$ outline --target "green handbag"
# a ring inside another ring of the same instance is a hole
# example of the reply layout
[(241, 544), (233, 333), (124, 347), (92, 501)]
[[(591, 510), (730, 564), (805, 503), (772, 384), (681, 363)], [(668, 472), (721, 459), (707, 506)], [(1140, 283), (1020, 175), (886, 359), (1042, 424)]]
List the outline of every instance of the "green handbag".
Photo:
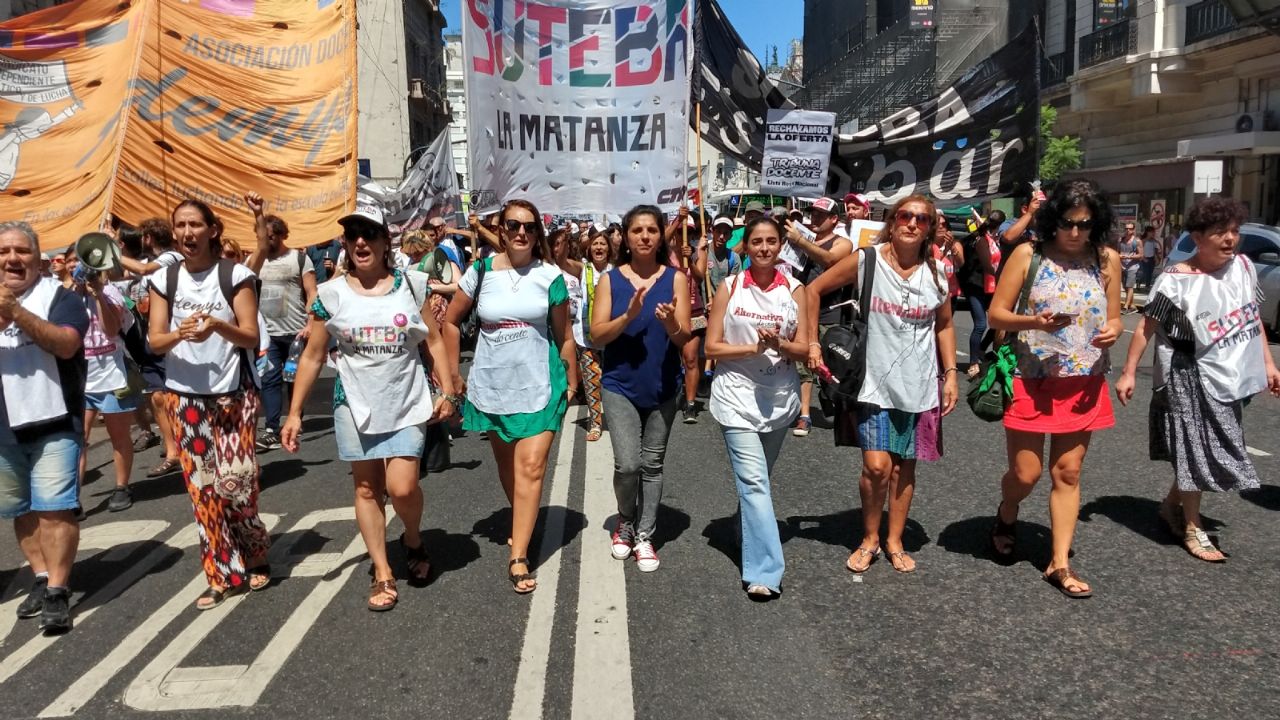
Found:
[[(1017, 359), (1012, 344), (1015, 334), (1007, 333), (1004, 340), (999, 344), (992, 360), (988, 361), (983, 373), (972, 381), (966, 397), (967, 402), (977, 418), (990, 422), (1002, 420), (1006, 408), (1013, 395), (1013, 380), (1017, 366)], [(1029, 263), (1026, 278), (1015, 312), (1020, 315), (1025, 313), (1029, 300), (1029, 294), (1041, 261), (1041, 254), (1035, 250)]]

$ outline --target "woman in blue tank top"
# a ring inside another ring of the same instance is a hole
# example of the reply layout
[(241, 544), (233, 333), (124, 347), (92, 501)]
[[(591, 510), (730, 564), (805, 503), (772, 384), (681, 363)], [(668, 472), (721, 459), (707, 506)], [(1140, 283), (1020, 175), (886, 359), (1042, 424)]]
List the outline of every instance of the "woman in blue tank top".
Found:
[(686, 275), (666, 264), (670, 255), (663, 233), (664, 219), (660, 210), (652, 206), (638, 206), (625, 215), (617, 268), (603, 276), (597, 288), (591, 323), (591, 336), (603, 349), (603, 403), (615, 459), (613, 482), (619, 510), (611, 541), (612, 556), (621, 560), (633, 555), (641, 572), (655, 571), (660, 562), (651, 542), (662, 492), (664, 453), (684, 382), (680, 349), (690, 338), (690, 297)]

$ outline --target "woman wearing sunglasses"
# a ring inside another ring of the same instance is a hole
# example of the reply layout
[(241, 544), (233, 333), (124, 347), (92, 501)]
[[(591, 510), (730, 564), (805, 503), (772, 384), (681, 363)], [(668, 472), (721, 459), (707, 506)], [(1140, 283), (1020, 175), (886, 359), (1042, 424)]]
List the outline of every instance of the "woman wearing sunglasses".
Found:
[(1036, 240), (1017, 247), (1007, 260), (991, 305), (990, 326), (1014, 334), (1013, 345), (1017, 360), (1013, 394), (1004, 413), (1009, 468), (1002, 478), (1002, 495), (991, 534), (993, 549), (1000, 560), (1014, 560), (1016, 537), (1015, 525), (1020, 503), (1029, 496), (1042, 475), (1045, 435), (1049, 436), (1049, 462), (1052, 485), (1049, 498), (1053, 553), (1043, 578), (1069, 598), (1089, 598), (1093, 590), (1068, 564), (1080, 503), (1080, 475), (1092, 432), (1115, 425), (1105, 377), (1110, 368), (1109, 350), (1123, 330), (1120, 318), (1121, 267), (1118, 253), (1106, 245), (1113, 214), (1095, 183), (1081, 179), (1060, 183), (1035, 215)]
[[(911, 196), (898, 202), (889, 212), (889, 220), (872, 247), (841, 260), (806, 288), (809, 307), (816, 307), (822, 296), (851, 283), (858, 287), (862, 277), (861, 262), (875, 262), (867, 324), (866, 373), (853, 413), (856, 424), (853, 441), (862, 451), (862, 471), (859, 485), (864, 536), (845, 564), (854, 573), (865, 572), (884, 549), (895, 571), (913, 573), (918, 565), (903, 547), (902, 537), (913, 496), (916, 470), (918, 426), (923, 415), (940, 406), (943, 416), (954, 408), (958, 395), (955, 360), (956, 346), (946, 278), (934, 259), (935, 207), (925, 196)], [(808, 342), (809, 368), (816, 369), (823, 363), (818, 342)], [(807, 333), (811, 339), (818, 335), (818, 313), (809, 313)], [(881, 513), (887, 497), (889, 522), (886, 535), (881, 539)], [(938, 389), (938, 377), (943, 379), (941, 398)]]
[(610, 423), (610, 438), (614, 454), (614, 488), (618, 503), (618, 517), (611, 539), (611, 553), (618, 561), (633, 556), (641, 573), (658, 570), (659, 558), (652, 543), (663, 486), (663, 468), (667, 443), (683, 386), (681, 348), (690, 338), (689, 286), (685, 274), (668, 265), (671, 255), (663, 231), (664, 219), (659, 208), (639, 205), (628, 212), (623, 221), (623, 239), (617, 267), (603, 275), (595, 292), (590, 331), (592, 340), (603, 349), (603, 406)]
[[(510, 200), (500, 212), (499, 234), (505, 251), (480, 260), (466, 270), (446, 314), (446, 320), (457, 328), (475, 306), (480, 325), (463, 414), (464, 429), (487, 433), (503, 488), (513, 509), (508, 574), (515, 591), (521, 595), (537, 589), (528, 552), (541, 501), (543, 476), (554, 435), (560, 428), (570, 398), (577, 390), (569, 386), (567, 368), (575, 360), (570, 331), (568, 293), (562, 272), (552, 261), (551, 250), (536, 207), (524, 200)], [(457, 334), (450, 332), (450, 357), (458, 357)]]
[[(377, 613), (393, 609), (399, 600), (396, 580), (387, 559), (384, 498), (388, 496), (405, 529), (399, 542), (405, 554), (411, 583), (424, 584), (430, 579), (431, 561), (419, 530), (423, 512), (423, 494), (418, 480), (427, 424), (454, 415), (453, 374), (437, 323), (429, 312), (427, 276), (395, 269), (388, 230), (379, 209), (361, 208), (341, 219), (346, 272), (320, 285), (313, 305), (309, 339), (299, 364), (289, 415), (282, 429), (282, 444), (289, 453), (297, 453), (304, 405), (322, 368), (331, 335), (337, 341), (338, 380), (334, 389), (334, 431), (340, 459), (350, 462), (355, 488), (355, 518), (372, 563), (373, 577), (366, 608)], [(442, 394), (432, 402), (419, 349), (425, 342), (442, 383)]]

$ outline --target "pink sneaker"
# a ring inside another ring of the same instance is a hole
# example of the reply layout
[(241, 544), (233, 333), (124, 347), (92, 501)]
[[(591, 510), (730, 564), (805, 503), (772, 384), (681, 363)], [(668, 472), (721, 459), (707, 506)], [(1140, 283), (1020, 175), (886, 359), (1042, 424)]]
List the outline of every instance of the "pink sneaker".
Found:
[(660, 560), (651, 542), (646, 539), (635, 543), (632, 553), (636, 561), (638, 570), (642, 572), (652, 572), (658, 569)]
[(611, 537), (611, 552), (613, 559), (624, 560), (631, 555), (633, 546), (635, 542), (635, 532), (633, 523), (619, 518)]

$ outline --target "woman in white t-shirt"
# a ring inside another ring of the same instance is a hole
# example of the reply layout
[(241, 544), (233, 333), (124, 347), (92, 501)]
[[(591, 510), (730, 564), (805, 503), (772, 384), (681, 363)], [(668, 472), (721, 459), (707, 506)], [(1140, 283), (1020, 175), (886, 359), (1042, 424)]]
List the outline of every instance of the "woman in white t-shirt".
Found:
[(1244, 404), (1254, 395), (1267, 390), (1280, 397), (1280, 375), (1267, 344), (1260, 309), (1262, 299), (1253, 262), (1236, 253), (1245, 210), (1238, 201), (1228, 198), (1208, 198), (1198, 201), (1188, 213), (1187, 227), (1197, 247), (1194, 256), (1168, 269), (1156, 280), (1144, 311), (1144, 324), (1131, 343), (1124, 369), (1114, 388), (1123, 405), (1133, 398), (1138, 364), (1153, 334), (1157, 338), (1153, 393), (1150, 414), (1150, 459), (1171, 461), (1175, 480), (1158, 511), (1166, 526), (1192, 556), (1207, 562), (1222, 562), (1227, 559), (1205, 532), (1199, 511), (1202, 493), (1258, 489), (1260, 480), (1248, 452), (1241, 423)]
[(579, 292), (574, 309), (573, 330), (577, 351), (579, 372), (588, 408), (589, 428), (585, 438), (589, 442), (598, 441), (602, 436), (604, 420), (602, 396), (602, 384), (603, 374), (599, 349), (593, 347), (590, 337), (590, 324), (597, 286), (603, 276), (614, 268), (610, 260), (612, 251), (605, 233), (598, 233), (590, 240), (586, 259), (581, 265)]
[(208, 589), (197, 598), (196, 609), (206, 610), (220, 605), (228, 594), (267, 588), (271, 574), (266, 562), (271, 538), (258, 513), (259, 470), (255, 450), (256, 416), (260, 404), (252, 358), (259, 343), (258, 312), (253, 273), (246, 267), (221, 258), (222, 223), (204, 202), (188, 199), (179, 204), (173, 212), (173, 230), (182, 261), (149, 275), (150, 295), (149, 340), (154, 353), (166, 355), (167, 407), (178, 446), (184, 479), (195, 510)]
[[(873, 247), (853, 254), (833, 266), (807, 287), (809, 303), (816, 304), (822, 296), (845, 285), (861, 283), (860, 262), (876, 262), (867, 321), (866, 372), (853, 413), (857, 424), (854, 441), (862, 449), (861, 500), (864, 537), (846, 563), (846, 568), (858, 574), (867, 570), (883, 548), (897, 572), (908, 573), (916, 570), (916, 562), (903, 548), (902, 535), (908, 516), (915, 485), (917, 425), (922, 414), (941, 405), (944, 416), (954, 408), (958, 395), (955, 360), (956, 348), (947, 281), (934, 259), (935, 206), (924, 196), (911, 196), (898, 202), (888, 213), (886, 224)], [(809, 342), (809, 368), (822, 366), (821, 347), (815, 342)], [(880, 533), (881, 511), (888, 495), (889, 529), (882, 543)], [(809, 318), (809, 336), (817, 336), (817, 312)], [(941, 376), (944, 382), (940, 400), (936, 378)]]
[(770, 491), (772, 470), (790, 425), (800, 413), (799, 377), (794, 364), (807, 358), (806, 312), (808, 301), (802, 284), (776, 268), (784, 230), (774, 218), (761, 217), (748, 222), (744, 234), (746, 251), (752, 262), (748, 270), (725, 279), (717, 291), (711, 307), (706, 340), (706, 357), (717, 361), (710, 394), (710, 411), (721, 427), (736, 480), (741, 522), (741, 580), (751, 598), (768, 599), (780, 593), (785, 563)]
[[(396, 580), (387, 559), (384, 496), (388, 496), (405, 529), (399, 540), (408, 562), (410, 582), (424, 584), (430, 579), (431, 562), (420, 531), (423, 508), (419, 469), (428, 422), (438, 422), (454, 414), (453, 368), (431, 310), (427, 275), (394, 267), (388, 232), (380, 212), (363, 208), (341, 219), (347, 263), (344, 273), (318, 286), (308, 342), (299, 362), (289, 415), (282, 428), (281, 441), (287, 452), (298, 452), (304, 405), (323, 366), (331, 336), (336, 340), (338, 376), (334, 389), (334, 432), (340, 459), (350, 462), (355, 489), (355, 517), (372, 564), (373, 577), (366, 608), (376, 612), (393, 609), (399, 600)], [(432, 402), (421, 349), (426, 344), (444, 393)]]
[(505, 250), (472, 264), (465, 272), (448, 310), (450, 357), (457, 357), (457, 329), (475, 306), (480, 326), (475, 353), (468, 378), (462, 425), (468, 430), (487, 433), (503, 488), (513, 509), (508, 576), (516, 593), (527, 594), (537, 587), (527, 551), (538, 515), (547, 460), (555, 433), (561, 429), (569, 398), (577, 392), (567, 381), (567, 367), (573, 360), (567, 292), (563, 275), (554, 264), (537, 208), (526, 200), (507, 201), (500, 214), (500, 234)]

